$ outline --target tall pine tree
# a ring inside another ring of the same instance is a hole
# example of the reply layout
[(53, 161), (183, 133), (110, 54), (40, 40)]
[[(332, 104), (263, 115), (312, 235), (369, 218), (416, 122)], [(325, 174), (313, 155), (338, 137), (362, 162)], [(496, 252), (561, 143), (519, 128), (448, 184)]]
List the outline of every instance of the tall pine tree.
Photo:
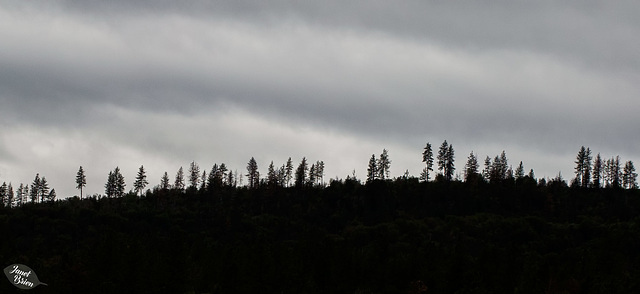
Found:
[(76, 188), (79, 189), (80, 189), (80, 199), (84, 198), (83, 197), (83, 189), (86, 185), (87, 184), (86, 180), (86, 176), (82, 166), (80, 166), (76, 176)]
[(141, 197), (144, 189), (148, 183), (146, 173), (143, 166), (141, 165), (137, 174), (136, 179), (134, 183), (134, 189), (137, 194), (138, 192)]
[(175, 178), (173, 188), (178, 191), (183, 192), (185, 188), (184, 177), (184, 171), (182, 165), (177, 172)]
[(303, 187), (306, 182), (308, 169), (308, 166), (306, 158), (304, 156), (301, 162), (296, 170), (294, 183), (295, 187)]
[(382, 180), (389, 178), (391, 161), (389, 158), (388, 151), (384, 148), (383, 151), (380, 156), (378, 162), (378, 177)]
[(422, 155), (422, 160), (425, 164), (426, 165), (422, 175), (423, 179), (427, 182), (429, 181), (430, 177), (429, 172), (434, 170), (433, 169), (433, 164), (434, 162), (432, 146), (428, 142), (424, 148)]
[(249, 188), (258, 188), (260, 182), (260, 178), (258, 168), (257, 162), (253, 156), (248, 163), (247, 168), (247, 174), (248, 184)]
[(375, 154), (372, 154), (368, 164), (367, 174), (367, 178), (366, 180), (367, 182), (371, 182), (377, 179), (378, 175), (378, 168), (377, 164), (378, 162), (376, 159)]

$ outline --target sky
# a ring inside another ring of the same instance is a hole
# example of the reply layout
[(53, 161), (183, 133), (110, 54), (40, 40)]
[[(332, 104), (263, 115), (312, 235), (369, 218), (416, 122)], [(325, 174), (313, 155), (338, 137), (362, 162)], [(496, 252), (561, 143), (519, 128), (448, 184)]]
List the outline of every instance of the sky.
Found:
[(303, 159), (325, 162), (325, 178), (345, 178), (353, 173), (364, 179), (369, 158), (387, 148), (391, 162), (391, 176), (419, 175), (423, 167), (421, 152), (428, 141), (437, 149), (445, 139), (455, 147), (457, 173), (461, 171), (471, 151), (482, 160), (505, 152), (514, 169), (520, 161), (538, 177), (553, 177), (561, 172), (565, 179), (572, 177), (576, 154), (582, 145), (607, 158), (620, 155), (622, 160), (640, 160), (638, 114), (640, 103), (640, 5), (635, 1), (304, 1), (155, 1), (139, 0), (89, 1), (28, 1), (0, 0), (0, 182), (31, 183), (37, 173), (45, 176), (60, 198), (76, 195), (75, 174), (82, 165), (88, 178), (85, 194), (103, 193), (108, 172), (119, 166), (130, 190), (139, 167), (144, 164), (151, 187), (158, 184), (165, 170), (173, 178), (181, 165), (186, 170), (192, 161), (208, 172), (214, 164), (224, 163), (235, 172), (246, 173), (247, 162), (254, 156), (263, 175), (271, 161), (279, 167), (291, 156), (295, 166)]

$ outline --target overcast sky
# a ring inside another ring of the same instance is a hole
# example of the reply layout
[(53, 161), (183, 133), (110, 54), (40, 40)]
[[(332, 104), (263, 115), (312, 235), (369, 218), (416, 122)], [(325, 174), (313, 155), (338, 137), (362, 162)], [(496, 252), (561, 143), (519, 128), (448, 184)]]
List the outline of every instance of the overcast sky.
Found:
[(537, 177), (554, 177), (560, 170), (566, 179), (572, 177), (576, 153), (583, 144), (606, 158), (620, 154), (623, 161), (640, 159), (640, 137), (638, 119), (640, 104), (640, 5), (637, 1), (581, 1), (570, 7), (566, 1), (313, 1), (151, 1), (139, 0), (105, 1), (0, 1), (0, 182), (31, 183), (36, 173), (45, 176), (60, 198), (77, 194), (74, 175), (82, 164), (88, 176), (86, 194), (103, 193), (108, 173), (119, 165), (130, 189), (139, 165), (146, 167), (150, 186), (156, 185), (166, 170), (172, 179), (179, 167), (195, 161), (208, 172), (214, 163), (226, 163), (232, 170), (245, 173), (248, 160), (253, 156), (264, 175), (271, 160), (279, 167), (291, 156), (296, 166), (303, 157), (326, 162), (326, 178), (344, 178), (354, 170), (359, 178), (364, 178), (369, 157), (389, 149), (392, 176), (399, 176), (406, 170), (417, 176), (422, 169), (421, 152), (427, 141), (437, 148), (445, 139), (455, 147), (457, 171), (461, 171), (471, 150), (482, 159), (505, 151), (512, 166), (522, 161), (527, 170), (534, 169)]

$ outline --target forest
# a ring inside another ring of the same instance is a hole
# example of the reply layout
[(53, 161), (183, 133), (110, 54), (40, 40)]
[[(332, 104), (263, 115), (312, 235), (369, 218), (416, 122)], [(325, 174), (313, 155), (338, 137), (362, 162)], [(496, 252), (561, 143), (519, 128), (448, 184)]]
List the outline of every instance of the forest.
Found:
[[(15, 263), (26, 264), (37, 272), (39, 279), (49, 285), (30, 290), (45, 293), (402, 293), (630, 293), (640, 291), (640, 196), (633, 162), (593, 155), (589, 148), (581, 147), (575, 159), (574, 177), (567, 182), (560, 174), (552, 179), (536, 178), (533, 170), (525, 171), (523, 163), (510, 166), (505, 152), (485, 159), (481, 170), (477, 154), (471, 153), (456, 176), (454, 147), (445, 140), (436, 152), (428, 142), (421, 156), (425, 165), (421, 176), (388, 177), (391, 160), (387, 150), (370, 158), (366, 178), (325, 179), (323, 161), (309, 162), (304, 157), (295, 169), (291, 159), (278, 168), (272, 161), (265, 176), (261, 176), (255, 158), (250, 158), (245, 173), (232, 172), (225, 164), (215, 164), (207, 174), (193, 161), (186, 172), (180, 167), (173, 181), (165, 171), (158, 185), (145, 189), (149, 184), (143, 165), (128, 192), (119, 167), (107, 174), (104, 195), (82, 196), (86, 181), (84, 168), (80, 167), (75, 180), (81, 196), (58, 199), (39, 174), (30, 185), (20, 184), (16, 194), (6, 182), (1, 188), (0, 227), (0, 258), (6, 266)], [(0, 293), (24, 293), (7, 281), (0, 283)]]

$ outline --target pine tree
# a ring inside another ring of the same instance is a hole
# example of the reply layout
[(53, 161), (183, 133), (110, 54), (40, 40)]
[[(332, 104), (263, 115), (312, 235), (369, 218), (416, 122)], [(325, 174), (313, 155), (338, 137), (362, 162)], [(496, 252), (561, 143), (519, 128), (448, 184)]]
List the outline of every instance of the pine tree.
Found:
[(484, 163), (484, 168), (482, 172), (482, 174), (485, 180), (490, 180), (492, 175), (492, 162), (490, 157), (488, 156), (486, 156)]
[(295, 175), (295, 183), (294, 183), (296, 187), (300, 187), (304, 186), (305, 182), (306, 182), (307, 176), (308, 167), (306, 157), (303, 157), (303, 158), (301, 162), (296, 170)]
[(108, 198), (110, 198), (114, 197), (115, 193), (115, 179), (113, 173), (113, 171), (110, 171), (108, 175), (108, 177), (107, 181), (105, 185), (105, 193)]
[(207, 175), (206, 170), (204, 170), (201, 177), (200, 176), (201, 180), (200, 187), (199, 190), (203, 192), (206, 191), (207, 183), (206, 178), (207, 180)]
[(447, 168), (448, 172), (447, 176), (447, 180), (452, 180), (454, 174), (455, 168), (455, 155), (453, 147), (452, 143), (451, 145), (450, 143), (447, 155)]
[(374, 154), (373, 153), (369, 161), (367, 172), (367, 182), (371, 182), (377, 179), (378, 175), (378, 172), (377, 161)]
[(44, 202), (46, 197), (49, 193), (50, 189), (47, 181), (45, 177), (43, 176), (41, 179), (38, 193), (39, 193), (41, 202)]
[(219, 178), (219, 183), (221, 187), (224, 183), (226, 179), (226, 174), (227, 176), (228, 169), (225, 164), (226, 163), (221, 163), (218, 169), (218, 170), (216, 178)]
[(632, 161), (627, 161), (625, 164), (623, 171), (623, 187), (627, 189), (636, 189), (638, 185), (637, 182), (637, 174), (634, 165)]
[(612, 185), (615, 189), (620, 187), (621, 169), (620, 160), (619, 156), (615, 156), (617, 157), (612, 161), (611, 177), (612, 181)]
[(190, 182), (189, 188), (193, 190), (196, 190), (198, 186), (200, 178), (200, 169), (198, 165), (195, 161), (192, 161), (189, 168), (189, 184)]
[(76, 176), (76, 188), (79, 189), (80, 189), (80, 199), (84, 198), (83, 197), (83, 189), (86, 185), (87, 184), (86, 180), (86, 176), (82, 166), (80, 166)]
[(167, 190), (171, 188), (170, 181), (169, 176), (168, 178), (168, 173), (165, 171), (161, 179), (160, 186), (161, 189), (163, 190)]
[(311, 164), (310, 169), (309, 167), (309, 172), (308, 185), (310, 186), (314, 186), (316, 182), (316, 174), (317, 176), (316, 169), (316, 164)]
[(293, 167), (293, 165), (291, 157), (289, 157), (286, 163), (285, 170), (285, 186), (290, 186), (290, 183), (292, 179)]
[(269, 166), (268, 167), (267, 181), (269, 185), (269, 186), (273, 187), (278, 185), (278, 175), (275, 167), (273, 161), (271, 161)]
[(601, 157), (600, 153), (598, 153), (593, 163), (593, 187), (597, 188), (601, 188), (601, 182), (603, 175), (603, 161)]
[(438, 169), (439, 173), (444, 177), (446, 177), (445, 174), (446, 173), (447, 155), (449, 148), (448, 142), (445, 140), (440, 147), (438, 153), (437, 157)]
[(207, 190), (209, 191), (213, 191), (220, 187), (220, 183), (218, 178), (217, 177), (219, 174), (219, 168), (217, 164), (217, 163), (213, 165), (211, 170), (207, 179)]
[(125, 193), (126, 185), (124, 177), (121, 173), (119, 167), (116, 167), (113, 172), (114, 182), (114, 196), (120, 198), (118, 197), (123, 197)]
[(21, 182), (16, 192), (16, 206), (21, 206), (24, 202), (25, 195), (24, 184), (22, 183)]
[(252, 157), (249, 162), (247, 166), (247, 177), (249, 188), (258, 188), (260, 181), (258, 167), (256, 160)]
[(428, 172), (427, 167), (424, 167), (421, 172), (420, 175), (420, 180), (422, 180), (426, 182), (428, 180), (429, 176)]
[(591, 173), (592, 159), (592, 154), (590, 148), (586, 149), (585, 157), (583, 163), (584, 169), (583, 167), (582, 181), (582, 185), (583, 189), (588, 187), (591, 180)]
[(518, 167), (515, 172), (515, 176), (516, 180), (524, 178), (525, 175), (523, 163), (521, 160), (518, 166)]
[(383, 151), (380, 156), (378, 162), (378, 177), (382, 180), (389, 178), (389, 173), (391, 161), (389, 158), (387, 149), (383, 149)]
[(591, 154), (591, 150), (582, 146), (578, 153), (575, 161), (576, 165), (575, 169), (576, 179), (580, 186), (584, 188), (588, 187), (590, 181), (591, 175), (591, 161), (592, 159)]
[(489, 178), (490, 182), (499, 182), (504, 180), (509, 177), (509, 167), (506, 152), (503, 150), (501, 154), (495, 157), (491, 166), (489, 174)]
[(15, 198), (14, 191), (11, 183), (8, 184), (7, 193), (7, 206), (9, 207), (13, 207)]
[(506, 152), (505, 153), (504, 149), (500, 155), (500, 178), (502, 179), (506, 179), (508, 178), (508, 174), (509, 168)]
[(40, 190), (41, 181), (38, 173), (36, 176), (31, 186), (30, 193), (31, 202), (33, 203), (38, 202), (38, 198), (39, 194), (38, 193)]
[(51, 189), (50, 194), (49, 192), (47, 198), (48, 202), (55, 202), (55, 200), (57, 196), (55, 190), (56, 189)]
[(136, 179), (134, 183), (134, 189), (137, 194), (138, 192), (141, 197), (144, 189), (148, 183), (146, 173), (143, 166), (141, 165), (137, 174)]
[(184, 177), (184, 173), (182, 165), (177, 172), (175, 178), (173, 188), (177, 190), (178, 191), (183, 192), (185, 188)]
[(23, 199), (23, 204), (28, 202), (29, 201), (30, 191), (29, 187), (30, 187), (27, 183), (25, 186), (24, 184)]
[(318, 161), (316, 164), (316, 171), (317, 173), (316, 178), (319, 180), (320, 184), (320, 185), (324, 186), (324, 179), (325, 171), (324, 173), (325, 165), (323, 161)]
[(284, 163), (277, 171), (278, 182), (280, 185), (281, 186), (286, 186), (286, 167)]
[(430, 179), (429, 172), (434, 170), (433, 169), (433, 162), (434, 164), (433, 152), (432, 147), (430, 143), (427, 143), (423, 151), (422, 156), (422, 160), (426, 165), (426, 166), (421, 175), (421, 179), (422, 177), (427, 183)]
[(1, 186), (0, 184), (0, 207), (4, 207), (6, 204), (8, 196), (7, 193), (7, 185), (5, 181)]
[(237, 169), (235, 173), (233, 173), (230, 169), (227, 176), (227, 185), (231, 187), (236, 187), (237, 183), (237, 177), (234, 175), (237, 175)]
[(479, 166), (476, 155), (472, 152), (471, 152), (467, 160), (467, 162), (465, 166), (465, 181), (467, 182), (471, 181), (477, 177), (478, 176), (478, 172)]

